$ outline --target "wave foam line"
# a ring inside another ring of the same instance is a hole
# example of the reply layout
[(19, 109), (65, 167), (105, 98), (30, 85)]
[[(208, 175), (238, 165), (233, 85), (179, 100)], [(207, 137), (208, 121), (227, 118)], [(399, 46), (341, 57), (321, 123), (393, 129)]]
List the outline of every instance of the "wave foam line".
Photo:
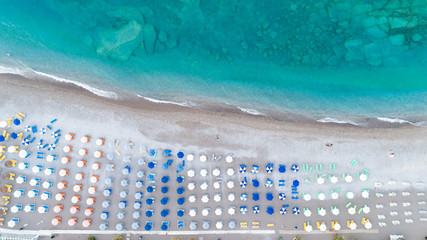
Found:
[(323, 118), (316, 121), (322, 123), (330, 123), (345, 124), (349, 124), (357, 126), (361, 126), (360, 125), (352, 121), (346, 120), (340, 120), (328, 117), (325, 117), (327, 118)]
[(190, 101), (180, 102), (182, 103), (177, 102), (162, 100), (155, 99), (147, 97), (142, 96), (140, 95), (136, 95), (139, 97), (151, 102), (156, 103), (167, 104), (171, 104), (186, 107), (192, 107), (196, 106), (196, 104)]
[(237, 106), (238, 109), (245, 113), (247, 113), (253, 115), (261, 116), (265, 116), (265, 114), (263, 114), (263, 113), (253, 109), (243, 108)]
[(98, 96), (104, 97), (106, 98), (117, 99), (118, 97), (116, 93), (114, 92), (102, 90), (83, 83), (64, 78), (49, 74), (41, 72), (36, 71), (30, 68), (23, 70), (23, 69), (0, 66), (0, 73), (7, 74), (11, 74), (23, 76), (29, 78), (32, 76), (28, 76), (28, 72), (41, 76), (50, 78), (62, 83), (66, 83), (73, 84), (80, 87), (85, 89)]
[(426, 126), (426, 122), (422, 121), (423, 122), (411, 122), (403, 119), (395, 118), (379, 117), (375, 118), (380, 121), (388, 122), (391, 123), (408, 124), (415, 126)]

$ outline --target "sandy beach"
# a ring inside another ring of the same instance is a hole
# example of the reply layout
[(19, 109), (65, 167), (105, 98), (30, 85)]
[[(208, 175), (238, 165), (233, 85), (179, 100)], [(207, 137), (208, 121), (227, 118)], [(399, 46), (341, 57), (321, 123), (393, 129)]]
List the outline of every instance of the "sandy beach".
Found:
[[(232, 112), (194, 109), (168, 104), (154, 103), (137, 98), (127, 97), (118, 101), (99, 97), (76, 86), (46, 81), (36, 81), (13, 75), (0, 75), (0, 121), (21, 112), (27, 114), (23, 125), (47, 124), (53, 119), (59, 119), (54, 125), (63, 135), (57, 146), (58, 155), (63, 156), (62, 148), (68, 144), (62, 137), (68, 132), (77, 135), (71, 159), (78, 159), (77, 149), (85, 147), (89, 151), (88, 166), (85, 170), (76, 168), (74, 161), (69, 167), (68, 187), (65, 192), (68, 200), (73, 194), (74, 174), (84, 171), (85, 175), (99, 174), (98, 189), (91, 227), (82, 228), (83, 214), (79, 215), (79, 222), (74, 228), (67, 225), (71, 203), (64, 203), (63, 223), (53, 227), (49, 221), (58, 214), (51, 211), (45, 214), (8, 213), (5, 217), (5, 224), (13, 217), (21, 218), (18, 228), (27, 223), (22, 232), (36, 230), (82, 230), (82, 235), (54, 234), (60, 239), (86, 239), (85, 231), (96, 230), (102, 221), (99, 216), (104, 210), (100, 205), (105, 198), (101, 193), (106, 187), (103, 181), (111, 175), (115, 177), (111, 202), (119, 202), (121, 171), (128, 164), (133, 169), (128, 177), (130, 183), (127, 212), (124, 220), (119, 221), (116, 216), (120, 211), (115, 205), (110, 208), (109, 230), (115, 230), (116, 223), (124, 222), (126, 230), (131, 230), (134, 195), (137, 190), (133, 184), (137, 179), (136, 172), (141, 166), (136, 162), (142, 157), (151, 160), (139, 150), (141, 146), (151, 149), (158, 149), (161, 157), (160, 149), (170, 149), (175, 153), (181, 151), (196, 155), (195, 161), (187, 162), (182, 174), (186, 178), (183, 186), (196, 181), (196, 187), (193, 191), (186, 189), (183, 195), (186, 199), (184, 205), (178, 207), (176, 189), (179, 185), (175, 180), (178, 174), (168, 169), (171, 180), (168, 185), (170, 190), (169, 217), (171, 235), (144, 235), (145, 220), (156, 222), (153, 230), (160, 231), (160, 223), (166, 219), (159, 215), (160, 208), (151, 219), (145, 218), (145, 209), (152, 208), (144, 203), (141, 212), (141, 234), (130, 234), (129, 239), (137, 239), (141, 235), (146, 239), (171, 239), (175, 237), (202, 239), (278, 239), (281, 235), (285, 240), (298, 235), (305, 239), (330, 239), (334, 231), (319, 232), (316, 228), (316, 221), (325, 222), (329, 230), (333, 221), (340, 221), (345, 239), (386, 239), (391, 234), (404, 234), (407, 239), (422, 239), (427, 233), (425, 229), (426, 223), (418, 219), (427, 217), (419, 212), (427, 207), (418, 203), (427, 199), (420, 194), (426, 192), (427, 129), (422, 127), (406, 126), (398, 128), (366, 128), (335, 124), (317, 124), (280, 122), (266, 117)], [(100, 159), (102, 171), (94, 172), (89, 165), (96, 161), (92, 156), (97, 147), (94, 143), (86, 147), (77, 140), (85, 134), (93, 139), (105, 138), (104, 154), (115, 152), (108, 145), (114, 138), (122, 143), (116, 148), (125, 153), (125, 144), (132, 141), (134, 147), (114, 161), (116, 169), (114, 173), (105, 171), (108, 159)], [(230, 230), (227, 223), (231, 220), (236, 220), (237, 225), (234, 230), (241, 230), (240, 222), (248, 222), (248, 230), (253, 230), (251, 222), (259, 222), (259, 230), (271, 231), (271, 234), (229, 233), (216, 234), (215, 222), (224, 221), (224, 230)], [(346, 220), (355, 220), (358, 230), (364, 229), (361, 220), (366, 217), (374, 224), (371, 230), (364, 233), (348, 231)], [(160, 166), (164, 158), (159, 158), (155, 171), (158, 187), (152, 195), (158, 203), (162, 197), (160, 177), (166, 174)], [(369, 204), (370, 213), (349, 215), (345, 206), (350, 202), (358, 208)], [(186, 209), (186, 215), (182, 218), (187, 224), (184, 230), (177, 228), (177, 209)], [(218, 190), (211, 185), (216, 179), (211, 172), (216, 168), (220, 169), (223, 182)], [(192, 221), (197, 221), (199, 234), (181, 235), (175, 231), (191, 231), (187, 226)], [(245, 203), (240, 200), (241, 193), (248, 193), (248, 199), (255, 190), (262, 197), (256, 204), (249, 198)], [(298, 199), (291, 199), (290, 187), (293, 180), (300, 180)], [(203, 220), (209, 220), (212, 233), (204, 234), (202, 224)], [(12, 198), (9, 207), (17, 203), (27, 204), (28, 198)], [(304, 222), (310, 222), (315, 230), (307, 234), (303, 228)], [(356, 177), (366, 169), (369, 174), (367, 181), (361, 181)], [(274, 163), (274, 174), (265, 173), (266, 163)], [(285, 204), (290, 205), (287, 215), (279, 215), (279, 209)], [(334, 185), (327, 180), (328, 175), (336, 175), (340, 181)], [(208, 192), (212, 198), (208, 203), (200, 202), (200, 197)], [(20, 169), (5, 169), (3, 160), (1, 174), (12, 171), (18, 176)], [(354, 179), (350, 184), (343, 180), (342, 173), (351, 174)], [(288, 170), (281, 176), (277, 171), (279, 164), (285, 164)], [(117, 234), (94, 234), (99, 239), (110, 239)], [(337, 216), (331, 215), (330, 206), (337, 206), (341, 213)], [(212, 212), (207, 217), (200, 215), (201, 210), (209, 206)], [(260, 165), (260, 171), (256, 176), (250, 174), (253, 165)], [(317, 184), (315, 179), (325, 173), (326, 184)], [(263, 187), (267, 177), (275, 182), (272, 188)], [(187, 214), (192, 207), (198, 209), (198, 215), (192, 218)], [(329, 192), (338, 189), (339, 199), (330, 199)], [(288, 198), (284, 201), (278, 200), (277, 193), (285, 191)], [(265, 200), (265, 194), (273, 191), (275, 199), (270, 202)], [(238, 173), (240, 164), (248, 166), (246, 175)], [(252, 185), (252, 179), (259, 179), (262, 185), (256, 190)], [(238, 208), (243, 205), (248, 206), (248, 214), (241, 215)], [(236, 206), (236, 215), (227, 215), (227, 209), (231, 206)], [(313, 216), (305, 217), (302, 213), (303, 208), (310, 208)], [(202, 191), (199, 186), (204, 181), (208, 181), (209, 187), (207, 191)], [(323, 206), (327, 212), (326, 216), (319, 216), (316, 210)], [(326, 200), (315, 199), (318, 192), (324, 192), (327, 196)], [(244, 189), (238, 185), (247, 175), (248, 185)], [(225, 156), (233, 154), (234, 163), (225, 163)], [(121, 162), (124, 155), (132, 155), (131, 163)], [(369, 198), (361, 198), (361, 190), (370, 190)], [(231, 190), (224, 185), (229, 180), (234, 181), (235, 187)], [(260, 206), (261, 212), (256, 215), (251, 212), (254, 205)], [(187, 174), (188, 169), (194, 169), (197, 175), (190, 179)], [(225, 175), (227, 168), (233, 168), (236, 174), (232, 176)], [(214, 193), (220, 193), (223, 198), (217, 202), (213, 201)], [(302, 193), (308, 193), (313, 197), (310, 201), (303, 200)], [(276, 212), (269, 216), (265, 210), (272, 205)], [(83, 199), (91, 196), (83, 190), (81, 208), (85, 208)], [(298, 216), (291, 213), (295, 205), (302, 212)], [(222, 207), (223, 214), (218, 216), (213, 213), (217, 207)], [(299, 172), (293, 172), (289, 169), (294, 163), (299, 166)], [(198, 195), (195, 203), (187, 202), (190, 195)], [(207, 177), (199, 176), (200, 169), (208, 169)], [(237, 198), (232, 202), (226, 199), (232, 191)], [(346, 199), (345, 192), (354, 192), (354, 199)], [(277, 184), (281, 178), (286, 180), (285, 189)], [(20, 186), (14, 183), (17, 188), (29, 191), (30, 185)], [(199, 162), (200, 155), (208, 156), (208, 162)], [(313, 169), (310, 173), (302, 168), (306, 163)], [(212, 160), (212, 154), (223, 157), (219, 161)], [(336, 170), (330, 170), (331, 164), (335, 164)], [(412, 219), (414, 223), (407, 223), (404, 219)], [(380, 222), (387, 223), (385, 227), (378, 226)], [(375, 193), (381, 193), (385, 197), (377, 197)], [(385, 219), (378, 219), (378, 215), (385, 215)], [(398, 206), (390, 206), (391, 202), (396, 202)], [(401, 222), (397, 225), (392, 224), (396, 220)], [(51, 205), (57, 204), (53, 197)], [(38, 199), (37, 205), (45, 203)], [(375, 208), (380, 203), (384, 208)], [(62, 167), (58, 160), (57, 169)], [(393, 158), (389, 157), (390, 152), (394, 153)], [(321, 164), (323, 169), (315, 170)], [(405, 208), (403, 203), (411, 203)], [(332, 142), (331, 148), (325, 145)], [(351, 164), (356, 158), (357, 164)], [(393, 216), (389, 212), (399, 213)], [(396, 196), (388, 195), (396, 192)]]

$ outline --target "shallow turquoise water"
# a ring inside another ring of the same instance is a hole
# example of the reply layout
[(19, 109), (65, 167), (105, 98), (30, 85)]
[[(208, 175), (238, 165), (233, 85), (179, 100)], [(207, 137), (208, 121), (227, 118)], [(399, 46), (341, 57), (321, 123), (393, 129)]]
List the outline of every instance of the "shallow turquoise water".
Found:
[(200, 104), (205, 101), (224, 103), (258, 111), (263, 113), (282, 112), (306, 115), (316, 119), (327, 117), (342, 119), (373, 117), (399, 118), (414, 121), (426, 121), (427, 102), (427, 3), (423, 1), (360, 1), (356, 4), (349, 1), (303, 1), (299, 3), (284, 2), (272, 4), (249, 1), (200, 1), (192, 0), (170, 1), (59, 1), (55, 0), (31, 1), (10, 1), (0, 0), (0, 65), (20, 68), (29, 67), (37, 71), (83, 82), (98, 88), (113, 90), (118, 88), (152, 98), (181, 102), (190, 101)]

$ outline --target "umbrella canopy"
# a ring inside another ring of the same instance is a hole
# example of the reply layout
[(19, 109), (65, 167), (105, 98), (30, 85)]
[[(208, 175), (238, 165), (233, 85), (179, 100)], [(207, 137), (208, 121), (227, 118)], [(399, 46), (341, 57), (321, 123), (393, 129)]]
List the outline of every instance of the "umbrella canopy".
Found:
[(38, 173), (42, 171), (42, 166), (41, 165), (37, 165), (33, 167), (32, 170), (33, 173)]
[(177, 194), (183, 194), (185, 191), (184, 187), (181, 187), (177, 188)]
[[(257, 179), (253, 179), (252, 181), (253, 187), (258, 188), (260, 184), (258, 180)], [(272, 185), (272, 182), (271, 183)]]
[(79, 206), (72, 206), (70, 209), (70, 213), (73, 214), (77, 214), (75, 213), (79, 212)]
[(148, 163), (148, 167), (151, 169), (152, 169), (156, 167), (156, 162), (155, 162), (152, 161)]
[(146, 231), (150, 231), (152, 229), (153, 225), (153, 223), (151, 222), (147, 222), (144, 228)]
[(178, 205), (183, 205), (185, 201), (185, 198), (179, 198), (177, 201)]
[(202, 162), (206, 162), (207, 160), (207, 156), (205, 155), (201, 155), (200, 158), (201, 163)]
[(278, 169), (280, 173), (282, 173), (286, 172), (286, 166), (284, 165), (279, 165), (279, 169)]
[(252, 193), (252, 200), (257, 201), (259, 200), (259, 193)]
[(21, 212), (22, 206), (23, 205), (16, 204), (15, 205), (11, 207), (11, 212), (14, 213)]
[(143, 195), (143, 193), (141, 192), (136, 192), (135, 195), (135, 199), (139, 199), (137, 200), (142, 199)]
[(255, 214), (259, 214), (260, 210), (259, 206), (254, 206), (253, 209), (253, 213)]
[(274, 208), (270, 206), (271, 207), (267, 207), (267, 211), (266, 212), (270, 215), (272, 215), (274, 212)]
[(247, 185), (247, 179), (245, 176), (244, 178), (241, 182), (240, 180), (240, 186), (241, 188), (245, 188)]
[(313, 229), (311, 225), (306, 226), (306, 229), (304, 229), (308, 232), (311, 232)]
[(214, 176), (218, 176), (222, 173), (221, 172), (218, 168), (216, 168), (212, 171), (212, 175)]
[(356, 209), (353, 207), (352, 207), (348, 209), (348, 213), (352, 215), (354, 215), (356, 213)]
[(208, 216), (210, 212), (210, 208), (204, 208), (202, 211), (202, 215), (204, 216)]
[(235, 206), (230, 206), (228, 210), (228, 214), (230, 215), (234, 215), (236, 210), (235, 211)]
[(68, 220), (68, 224), (69, 226), (73, 226), (77, 224), (77, 218), (71, 218)]
[(271, 193), (266, 193), (266, 198), (268, 201), (272, 201), (273, 199), (273, 194)]
[(206, 190), (208, 187), (208, 183), (209, 182), (205, 181), (200, 185), (200, 187), (202, 190)]
[(359, 179), (362, 181), (366, 181), (368, 177), (366, 174), (363, 173), (359, 175)]
[(240, 209), (240, 213), (242, 214), (246, 214), (247, 212), (247, 207), (245, 206), (241, 206)]
[(235, 199), (235, 194), (233, 193), (229, 193), (228, 196), (228, 200), (230, 201), (234, 201)]
[(146, 204), (151, 205), (154, 203), (154, 198), (152, 197), (146, 199)]
[(334, 226), (334, 230), (338, 230), (337, 231), (341, 229), (341, 227), (339, 223), (335, 223)]
[(210, 224), (210, 222), (208, 221), (203, 221), (203, 227), (202, 225), (203, 229), (207, 230), (208, 228), (209, 230)]
[(265, 184), (265, 187), (271, 188), (273, 185), (273, 181), (271, 179), (267, 178), (267, 180)]
[(59, 174), (59, 176), (64, 177), (68, 175), (69, 170), (67, 169), (60, 169)]
[(326, 196), (324, 193), (319, 193), (318, 195), (318, 199), (321, 200), (325, 200)]
[(91, 219), (84, 219), (83, 223), (82, 221), (82, 226), (86, 228), (90, 226), (91, 224)]
[(167, 183), (170, 179), (170, 177), (168, 176), (164, 176), (161, 178), (161, 182), (163, 183)]
[(363, 212), (366, 214), (370, 213), (370, 209), (366, 204), (363, 208)]
[(162, 187), (161, 190), (162, 193), (165, 194), (167, 193), (169, 189), (167, 188), (169, 187)]
[(201, 169), (200, 174), (202, 177), (206, 177), (208, 173), (207, 169)]
[(191, 209), (190, 208), (189, 214), (191, 217), (195, 217), (197, 212), (197, 209), (193, 209), (195, 208)]
[(351, 183), (353, 180), (352, 176), (351, 175), (347, 175), (344, 179), (347, 183)]
[(121, 220), (122, 218), (123, 220), (125, 216), (125, 212), (123, 211), (122, 211), (117, 214), (117, 218)]
[(77, 184), (73, 186), (73, 191), (76, 192), (80, 192), (82, 189), (82, 184)]
[(41, 197), (42, 200), (46, 200), (50, 198), (50, 193), (48, 192), (43, 192), (40, 197)]
[(234, 229), (236, 226), (236, 222), (233, 220), (232, 219), (229, 223), (229, 227), (230, 229)]
[(129, 182), (129, 180), (127, 179), (122, 179), (121, 182), (121, 186), (126, 187), (124, 186), (128, 186)]
[(166, 205), (168, 203), (169, 199), (168, 197), (163, 197), (165, 198), (162, 198), (160, 202), (161, 202), (162, 205)]
[(191, 169), (187, 171), (187, 176), (190, 177), (194, 177), (195, 175), (195, 170), (193, 169)]
[(97, 188), (93, 186), (92, 186), (88, 188), (88, 193), (92, 195), (96, 193), (97, 192)]
[(91, 169), (95, 171), (100, 169), (100, 163), (96, 162), (97, 163), (93, 163), (91, 168), (93, 168)]
[(104, 200), (102, 203), (102, 207), (104, 208), (108, 208), (110, 205), (110, 201), (108, 200)]
[(233, 176), (235, 173), (233, 168), (228, 168), (226, 172), (228, 176)]
[(251, 173), (256, 174), (258, 174), (259, 170), (259, 166), (257, 165), (252, 165), (252, 168)]
[(300, 171), (299, 170), (298, 165), (297, 164), (293, 164), (291, 167), (291, 171), (296, 172)]
[(372, 227), (372, 223), (370, 222), (366, 222), (364, 226), (365, 226), (366, 229), (371, 229)]
[(47, 212), (49, 207), (45, 205), (41, 205), (43, 206), (39, 206), (37, 210), (40, 214), (45, 213)]
[(350, 224), (350, 229), (353, 230), (357, 229), (357, 227), (356, 222), (355, 224), (354, 222)]
[(331, 176), (330, 178), (330, 182), (335, 184), (336, 183), (338, 182), (338, 177), (334, 176)]
[(231, 155), (227, 155), (229, 156), (226, 156), (226, 162), (228, 163), (232, 163), (234, 159), (233, 158)]
[(129, 195), (128, 194), (126, 190), (122, 190), (119, 195), (120, 195), (121, 198), (125, 198)]
[(90, 139), (90, 137), (86, 136), (84, 136), (80, 138), (81, 143), (88, 143)]
[(155, 186), (148, 186), (147, 188), (147, 192), (151, 193), (152, 192), (155, 190)]
[(71, 158), (69, 157), (62, 157), (61, 159), (61, 163), (64, 164), (68, 164), (69, 163)]
[(334, 215), (338, 215), (339, 213), (339, 209), (338, 208), (334, 208), (332, 211), (333, 216)]
[(60, 217), (56, 217), (52, 219), (51, 224), (55, 226), (61, 223), (62, 218)]
[(320, 177), (317, 179), (317, 183), (321, 185), (324, 184), (325, 180), (324, 178)]
[(52, 181), (47, 181), (43, 182), (42, 187), (43, 185), (43, 188), (47, 189), (52, 187)]
[(149, 209), (148, 209), (145, 214), (147, 218), (148, 217), (152, 217), (153, 213), (153, 210)]
[(105, 189), (103, 192), (104, 196), (106, 196), (106, 197), (111, 195), (112, 190), (110, 189)]
[(184, 180), (184, 176), (178, 176), (176, 180), (178, 184), (179, 183), (182, 183)]
[(220, 187), (220, 182), (216, 181), (215, 181), (213, 185), (213, 186), (215, 189), (219, 189)]
[(141, 214), (141, 212), (139, 211), (135, 211), (132, 216), (133, 216), (134, 219), (136, 219), (140, 218)]
[(319, 226), (319, 230), (323, 232), (327, 230), (327, 226), (323, 223)]
[(19, 189), (15, 191), (13, 195), (15, 198), (23, 197), (24, 193), (24, 190), (20, 189)]
[(20, 176), (16, 178), (16, 183), (21, 184), (26, 182), (26, 176)]
[(214, 201), (217, 202), (221, 201), (221, 194), (220, 193), (216, 193), (214, 196)]
[(280, 214), (283, 215), (285, 215), (287, 213), (287, 209), (284, 207), (283, 206), (280, 210)]
[(362, 193), (362, 197), (365, 198), (369, 198), (369, 192), (367, 191), (363, 191)]
[(21, 170), (27, 169), (29, 164), (25, 162), (22, 162), (18, 164), (18, 168)]
[(81, 168), (86, 167), (86, 161), (82, 160), (78, 160), (80, 161), (77, 161), (77, 167)]
[(103, 211), (100, 216), (101, 219), (104, 220), (109, 218), (109, 212)]
[(191, 197), (190, 195), (188, 199), (190, 203), (194, 203), (196, 200), (196, 195), (191, 195)]
[(28, 213), (29, 212), (31, 212), (35, 210), (35, 205), (33, 204), (29, 204), (25, 206), (24, 211)]
[(222, 229), (223, 227), (223, 221), (218, 221), (216, 224), (216, 228), (218, 229)]
[(99, 229), (102, 230), (106, 230), (108, 227), (108, 223), (106, 222), (104, 222), (100, 224)]
[(179, 209), (177, 212), (177, 216), (179, 217), (183, 217), (185, 213), (185, 210), (183, 209)]
[(127, 166), (126, 167), (122, 169), (122, 174), (124, 175), (128, 175), (130, 172), (130, 168), (131, 167)]
[(294, 187), (298, 187), (299, 185), (299, 181), (297, 180), (293, 180), (293, 185)]
[(292, 211), (293, 209), (292, 213), (295, 215), (298, 215), (300, 212), (299, 208), (297, 207), (293, 207)]
[(325, 216), (326, 214), (326, 210), (324, 208), (320, 208), (322, 209), (319, 209), (318, 214), (321, 216)]
[(215, 213), (217, 216), (223, 215), (222, 214), (222, 208), (216, 208)]
[(143, 181), (142, 180), (138, 180), (137, 182), (136, 180), (136, 187), (138, 188), (142, 188), (143, 186)]
[(194, 154), (188, 154), (187, 157), (188, 162), (189, 161), (193, 161), (194, 159)]
[(124, 201), (120, 201), (118, 206), (119, 206), (120, 209), (122, 209), (126, 208), (126, 203), (128, 202)]
[(75, 180), (79, 181), (84, 179), (84, 174), (82, 173), (77, 173), (75, 176)]
[(232, 188), (234, 188), (234, 181), (231, 180), (227, 182), (227, 187), (231, 189)]
[(247, 201), (247, 193), (242, 193), (240, 197), (241, 201)]
[(161, 212), (161, 216), (164, 217), (168, 216), (170, 212), (169, 209), (163, 209)]
[(303, 212), (306, 217), (310, 217), (312, 214), (312, 212), (308, 209)]
[(140, 226), (140, 222), (139, 221), (134, 221), (136, 222), (133, 222), (131, 227), (133, 227), (131, 228), (135, 230), (138, 229)]
[(333, 192), (331, 195), (332, 199), (338, 199), (339, 195), (337, 192)]
[(190, 230), (194, 230), (197, 229), (197, 222), (191, 222), (189, 226)]
[(239, 172), (242, 173), (246, 173), (246, 165), (242, 165), (244, 164), (240, 165)]
[(286, 197), (285, 193), (279, 193), (279, 199), (283, 201), (287, 198)]
[(272, 173), (273, 171), (273, 166), (275, 166), (271, 163), (268, 163), (266, 166), (266, 172), (268, 173)]

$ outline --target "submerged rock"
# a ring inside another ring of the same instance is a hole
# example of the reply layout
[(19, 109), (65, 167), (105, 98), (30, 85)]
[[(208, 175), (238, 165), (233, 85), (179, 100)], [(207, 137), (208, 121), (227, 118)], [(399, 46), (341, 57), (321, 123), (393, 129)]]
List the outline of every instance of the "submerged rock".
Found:
[(390, 25), (391, 29), (403, 28), (407, 26), (408, 25), (408, 21), (404, 18), (390, 17), (389, 16), (388, 21)]
[(154, 54), (155, 44), (157, 36), (156, 30), (155, 30), (154, 26), (150, 24), (146, 24), (143, 29), (143, 33), (144, 37), (143, 36), (144, 41), (144, 45), (146, 52), (147, 55), (150, 56)]
[(415, 42), (419, 42), (422, 38), (422, 36), (418, 33), (414, 33), (416, 34), (412, 35), (411, 39)]
[(397, 34), (395, 35), (389, 36), (389, 41), (390, 39), (391, 44), (398, 46), (399, 46), (403, 45), (405, 40), (405, 36), (402, 34)]

